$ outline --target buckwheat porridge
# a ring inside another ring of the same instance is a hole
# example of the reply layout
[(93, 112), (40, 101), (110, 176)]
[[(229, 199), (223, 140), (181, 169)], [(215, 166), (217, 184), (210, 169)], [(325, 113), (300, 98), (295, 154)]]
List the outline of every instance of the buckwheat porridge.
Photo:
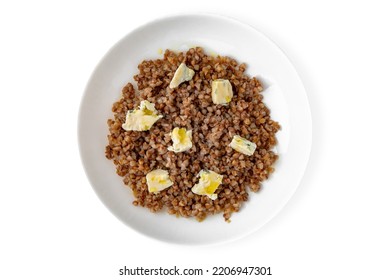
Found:
[(168, 213), (186, 217), (194, 217), (200, 221), (213, 214), (222, 213), (226, 221), (249, 199), (249, 191), (258, 192), (263, 181), (267, 179), (274, 170), (273, 165), (278, 157), (273, 151), (276, 141), (276, 133), (280, 128), (279, 124), (271, 119), (269, 110), (262, 101), (262, 86), (260, 81), (245, 74), (246, 66), (229, 57), (207, 55), (200, 46), (178, 54), (166, 49), (163, 59), (145, 60), (138, 65), (139, 73), (134, 76), (137, 87), (129, 83), (123, 88), (121, 99), (113, 104), (112, 109), (114, 117), (108, 120), (109, 131), (106, 157), (114, 162), (118, 175), (122, 176), (124, 182), (134, 193), (133, 205), (146, 207), (155, 212), (165, 209)]

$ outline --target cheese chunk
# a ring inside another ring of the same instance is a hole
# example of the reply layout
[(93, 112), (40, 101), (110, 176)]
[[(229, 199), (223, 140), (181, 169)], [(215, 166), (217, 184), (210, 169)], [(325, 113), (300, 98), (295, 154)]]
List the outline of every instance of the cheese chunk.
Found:
[(213, 200), (217, 199), (217, 194), (215, 194), (215, 192), (220, 184), (222, 183), (223, 176), (215, 172), (208, 170), (201, 170), (199, 174), (198, 175), (200, 178), (198, 184), (195, 184), (191, 189), (193, 193), (200, 195), (205, 195), (209, 197), (209, 198)]
[(170, 134), (171, 138), (173, 142), (173, 145), (168, 147), (168, 150), (177, 153), (186, 151), (192, 148), (192, 131), (190, 130), (188, 131), (184, 128), (176, 128), (178, 127), (174, 128)]
[(255, 152), (256, 148), (257, 147), (255, 143), (249, 141), (244, 138), (237, 135), (235, 135), (232, 140), (229, 146), (235, 150), (243, 154), (250, 156)]
[(127, 111), (126, 120), (124, 124), (122, 124), (122, 128), (127, 131), (144, 131), (149, 130), (156, 121), (157, 121), (164, 116), (158, 115), (158, 111), (155, 108), (154, 104), (145, 100), (140, 103), (139, 109)]
[(168, 171), (160, 169), (156, 169), (148, 173), (146, 176), (148, 191), (152, 193), (156, 193), (165, 189), (173, 185), (173, 183), (170, 179), (169, 176)]
[(170, 83), (169, 87), (172, 89), (177, 87), (182, 83), (186, 81), (190, 81), (193, 77), (195, 73), (194, 70), (193, 70), (189, 68), (183, 63), (181, 63), (177, 70), (175, 72), (173, 78)]
[(219, 79), (212, 81), (212, 100), (214, 104), (216, 104), (227, 105), (231, 100), (233, 96), (233, 93), (231, 84), (229, 80), (222, 79)]

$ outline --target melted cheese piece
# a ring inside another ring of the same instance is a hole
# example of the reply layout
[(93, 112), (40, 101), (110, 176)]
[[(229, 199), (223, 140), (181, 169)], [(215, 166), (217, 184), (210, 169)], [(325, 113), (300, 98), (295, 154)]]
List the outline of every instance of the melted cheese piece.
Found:
[(170, 83), (169, 87), (172, 89), (177, 87), (182, 83), (186, 81), (190, 81), (193, 77), (195, 73), (194, 70), (193, 70), (189, 68), (183, 63), (181, 63), (177, 70), (175, 72), (173, 78)]
[(156, 193), (165, 189), (173, 185), (173, 183), (170, 179), (169, 176), (168, 171), (160, 169), (156, 169), (148, 173), (146, 176), (147, 183), (148, 187), (148, 191), (152, 193)]
[(212, 100), (214, 104), (216, 104), (227, 105), (231, 100), (233, 96), (233, 93), (231, 84), (229, 80), (222, 79), (219, 79), (212, 81)]
[(185, 128), (179, 128), (175, 127), (172, 131), (170, 135), (173, 142), (173, 145), (169, 147), (168, 148), (169, 151), (172, 151), (176, 153), (186, 151), (192, 148), (192, 130), (188, 131), (187, 132)]
[(255, 143), (251, 142), (244, 138), (237, 135), (235, 135), (232, 140), (229, 146), (235, 150), (246, 155), (251, 156), (255, 152), (256, 148), (257, 147)]
[(155, 108), (154, 104), (145, 100), (140, 103), (139, 109), (135, 110), (129, 110), (126, 116), (126, 120), (124, 124), (122, 124), (122, 128), (127, 131), (144, 131), (149, 130), (156, 121), (163, 117), (162, 115), (158, 115), (158, 111)]
[(205, 195), (209, 197), (209, 198), (213, 200), (217, 199), (218, 195), (214, 193), (218, 187), (222, 182), (223, 176), (215, 172), (207, 170), (201, 170), (199, 174), (198, 175), (200, 178), (198, 184), (195, 184), (192, 189), (191, 189), (193, 193), (200, 195)]

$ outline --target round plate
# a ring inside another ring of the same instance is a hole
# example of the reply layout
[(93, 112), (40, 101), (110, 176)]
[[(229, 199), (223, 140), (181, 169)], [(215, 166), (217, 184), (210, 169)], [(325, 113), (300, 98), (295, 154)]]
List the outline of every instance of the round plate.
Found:
[[(303, 175), (309, 157), (311, 145), (311, 118), (309, 106), (303, 85), (290, 61), (278, 47), (260, 32), (249, 26), (229, 18), (213, 15), (182, 15), (156, 20), (134, 30), (112, 47), (97, 66), (90, 79), (86, 88), (79, 112), (78, 132), (80, 153), (86, 173), (94, 189), (101, 200), (114, 215), (136, 231), (157, 239), (175, 243), (194, 244), (207, 244), (224, 242), (242, 237), (258, 229), (278, 213), (291, 197), (296, 189)], [(245, 203), (239, 212), (232, 214), (231, 223), (224, 222), (222, 214), (208, 217), (204, 222), (198, 222), (192, 218), (178, 218), (164, 212), (155, 214), (145, 208), (132, 206), (133, 194), (116, 173), (113, 162), (105, 158), (105, 148), (108, 134), (107, 119), (112, 118), (111, 105), (120, 98), (122, 87), (130, 81), (135, 85), (132, 77), (138, 72), (137, 65), (145, 59), (162, 58), (161, 50), (170, 49), (178, 51), (185, 50), (194, 46), (201, 46), (209, 53), (229, 56), (247, 64), (247, 73), (260, 79), (265, 84), (264, 102), (270, 108), (272, 119), (281, 123), (282, 129), (277, 135), (278, 143), (276, 149), (280, 157), (275, 166), (276, 170), (264, 184), (260, 193), (250, 193), (249, 201)]]

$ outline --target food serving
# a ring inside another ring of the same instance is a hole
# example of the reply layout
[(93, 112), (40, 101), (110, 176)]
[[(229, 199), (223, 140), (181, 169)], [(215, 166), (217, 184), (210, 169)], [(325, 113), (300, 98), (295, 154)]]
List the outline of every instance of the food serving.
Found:
[(276, 134), (281, 126), (270, 117), (270, 111), (263, 102), (262, 85), (258, 78), (245, 75), (246, 66), (229, 57), (207, 55), (200, 46), (178, 53), (166, 49), (163, 59), (145, 60), (138, 65), (139, 73), (134, 76), (136, 87), (129, 82), (122, 90), (122, 97), (112, 105), (113, 118), (108, 120), (109, 133), (105, 156), (115, 163), (117, 174), (123, 177), (124, 184), (130, 187), (134, 195), (133, 205), (146, 207), (155, 212), (165, 209), (171, 214), (186, 217), (194, 217), (200, 221), (213, 214), (222, 213), (226, 221), (230, 221), (232, 213), (239, 211), (241, 207), (249, 198), (249, 191), (259, 192), (262, 182), (266, 180), (274, 170), (273, 166), (278, 157), (274, 150), (276, 143)]

